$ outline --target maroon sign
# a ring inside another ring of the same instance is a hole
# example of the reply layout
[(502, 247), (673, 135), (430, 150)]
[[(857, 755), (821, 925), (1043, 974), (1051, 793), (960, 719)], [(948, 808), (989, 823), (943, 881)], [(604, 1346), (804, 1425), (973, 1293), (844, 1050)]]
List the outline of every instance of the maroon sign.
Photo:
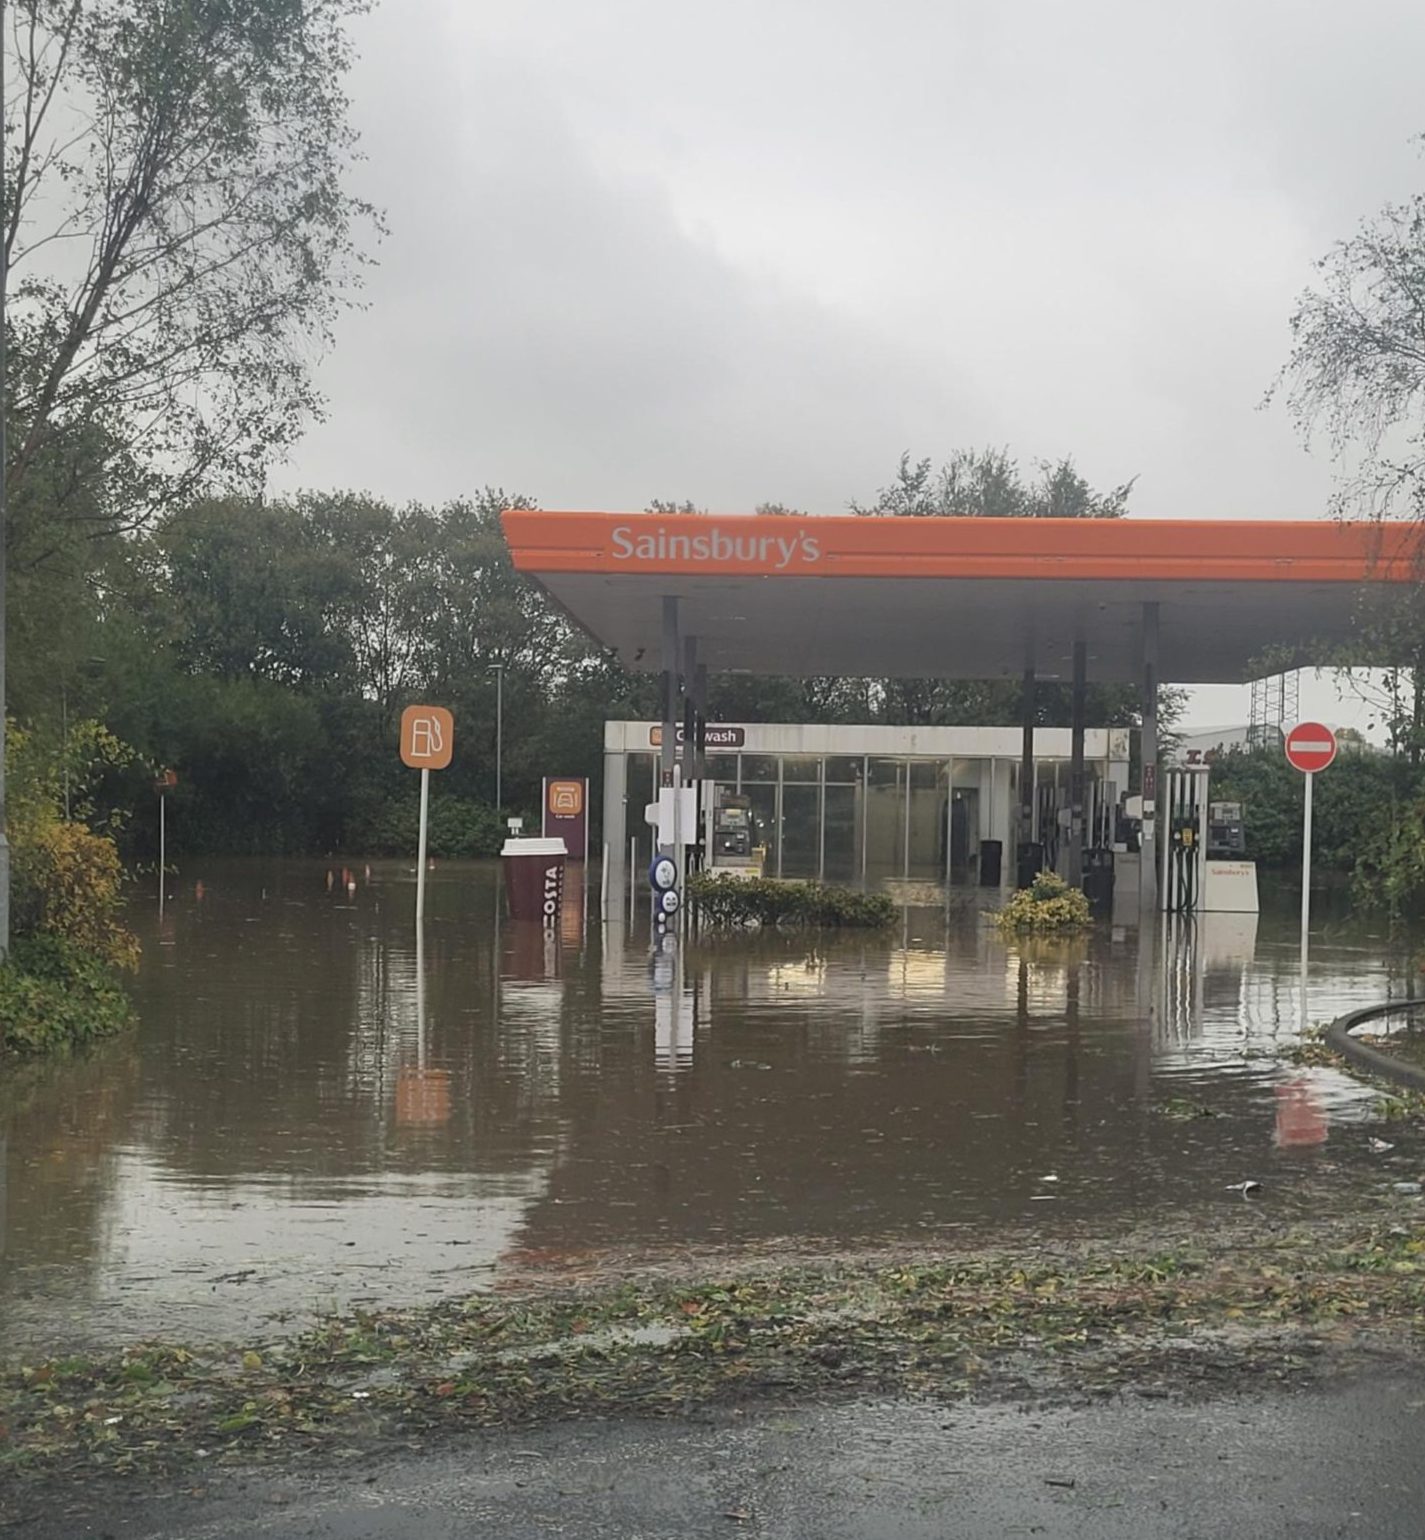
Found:
[[(742, 748), (745, 744), (745, 728), (740, 726), (718, 725), (707, 725), (704, 730), (704, 746), (709, 750)], [(655, 724), (650, 729), (650, 745), (656, 748), (662, 745), (662, 724)], [(685, 729), (680, 723), (676, 729), (676, 744), (682, 745), (685, 738)]]
[(545, 838), (563, 838), (570, 861), (586, 861), (588, 852), (588, 805), (589, 783), (585, 778), (546, 778), (543, 782), (543, 804), (542, 833)]
[(1335, 735), (1329, 727), (1316, 722), (1305, 722), (1297, 725), (1287, 735), (1284, 746), (1287, 760), (1298, 771), (1310, 774), (1326, 769), (1336, 757), (1337, 743)]

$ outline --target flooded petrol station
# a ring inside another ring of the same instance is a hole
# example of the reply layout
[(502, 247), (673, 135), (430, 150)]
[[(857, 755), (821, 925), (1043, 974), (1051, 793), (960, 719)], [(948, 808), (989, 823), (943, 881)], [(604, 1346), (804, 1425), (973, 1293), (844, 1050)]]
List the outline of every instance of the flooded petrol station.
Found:
[[(162, 914), (134, 914), (144, 944), (137, 1033), (77, 1060), (38, 1067), (0, 1091), (0, 1314), (6, 1346), (69, 1346), (162, 1333), (195, 1339), (274, 1331), (338, 1307), (424, 1300), (528, 1282), (533, 1275), (615, 1275), (675, 1254), (820, 1255), (882, 1244), (949, 1244), (1008, 1229), (1030, 1237), (1087, 1220), (1096, 1233), (1243, 1202), (1230, 1185), (1258, 1180), (1263, 1213), (1308, 1212), (1349, 1179), (1389, 1184), (1419, 1152), (1395, 1124), (1390, 1156), (1369, 1148), (1380, 1095), (1338, 1071), (1294, 1062), (1302, 1024), (1293, 894), (1260, 915), (1209, 915), (1159, 928), (1145, 956), (1134, 929), (1103, 927), (1067, 942), (1005, 941), (975, 895), (910, 886), (890, 932), (692, 935), (676, 963), (650, 954), (648, 908), (599, 916), (597, 884), (571, 877), (557, 929), (508, 921), (495, 863), (443, 864), (429, 876), (424, 988), (418, 987), (410, 865), (253, 861), (192, 866)], [(1323, 912), (1311, 954), (1311, 1019), (1408, 993), (1412, 979), (1380, 933)]]

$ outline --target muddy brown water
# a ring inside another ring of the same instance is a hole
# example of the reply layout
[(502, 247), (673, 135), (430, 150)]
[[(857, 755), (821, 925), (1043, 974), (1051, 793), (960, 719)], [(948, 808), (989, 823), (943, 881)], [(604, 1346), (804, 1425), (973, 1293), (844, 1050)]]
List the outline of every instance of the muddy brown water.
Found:
[[(1372, 1161), (1378, 1096), (1346, 1075), (1283, 1060), (1302, 1027), (1296, 916), (1289, 892), (1280, 912), (1179, 924), (1141, 955), (1131, 929), (1069, 943), (1009, 945), (965, 896), (908, 906), (890, 934), (726, 936), (688, 944), (679, 962), (651, 958), (646, 917), (604, 925), (575, 877), (557, 936), (503, 920), (494, 864), (445, 864), (431, 874), (422, 981), (417, 974), (411, 864), (292, 862), (190, 864), (165, 907), (136, 897), (131, 917), (144, 942), (136, 1034), (68, 1063), (14, 1070), (0, 1090), (0, 1349), (55, 1349), (159, 1334), (194, 1338), (265, 1333), (334, 1307), (421, 1302), (585, 1257), (630, 1259), (685, 1247), (812, 1248), (968, 1233), (993, 1225), (1119, 1224), (1206, 1202), (1240, 1203), (1228, 1184), (1251, 1178), (1269, 1195)], [(1310, 1018), (1410, 992), (1407, 961), (1363, 922), (1326, 917), (1312, 943)], [(1415, 1175), (1409, 1141), (1378, 1167), (1383, 1180)]]

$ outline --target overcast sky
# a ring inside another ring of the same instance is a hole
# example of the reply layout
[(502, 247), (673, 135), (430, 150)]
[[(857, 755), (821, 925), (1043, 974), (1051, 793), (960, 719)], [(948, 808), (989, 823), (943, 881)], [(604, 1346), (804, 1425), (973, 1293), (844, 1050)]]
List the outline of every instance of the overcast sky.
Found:
[[(369, 308), (346, 319), (320, 374), (331, 416), (302, 443), (278, 485), (364, 488), (396, 500), (450, 498), (491, 482), (559, 508), (636, 508), (659, 496), (735, 513), (766, 499), (833, 513), (888, 481), (902, 450), (941, 459), (960, 446), (1007, 445), (1024, 463), (1071, 454), (1095, 485), (1139, 477), (1131, 509), (1138, 517), (1323, 517), (1331, 485), (1329, 462), (1305, 453), (1284, 410), (1260, 403), (1289, 348), (1288, 316), (1318, 257), (1384, 201), (1410, 195), (1425, 179), (1415, 136), (1425, 131), (1425, 6), (1418, 0), (1202, 0), (1184, 7), (1125, 0), (723, 0), (716, 6), (667, 0), (387, 0), (353, 28), (361, 58), (350, 85), (366, 155), (359, 190), (385, 209), (390, 228), (365, 293)], [(1237, 715), (1236, 693), (1208, 691), (1193, 712), (1199, 721)]]

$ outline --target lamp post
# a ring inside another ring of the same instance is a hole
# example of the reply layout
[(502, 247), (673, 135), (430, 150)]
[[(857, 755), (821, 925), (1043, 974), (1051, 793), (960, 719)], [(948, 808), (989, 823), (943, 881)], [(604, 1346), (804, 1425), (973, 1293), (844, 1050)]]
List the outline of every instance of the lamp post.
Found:
[(487, 671), (495, 673), (497, 690), (496, 713), (497, 739), (496, 748), (496, 807), (497, 819), (502, 813), (502, 760), (503, 738), (503, 676), (506, 664), (496, 663), (489, 666)]

